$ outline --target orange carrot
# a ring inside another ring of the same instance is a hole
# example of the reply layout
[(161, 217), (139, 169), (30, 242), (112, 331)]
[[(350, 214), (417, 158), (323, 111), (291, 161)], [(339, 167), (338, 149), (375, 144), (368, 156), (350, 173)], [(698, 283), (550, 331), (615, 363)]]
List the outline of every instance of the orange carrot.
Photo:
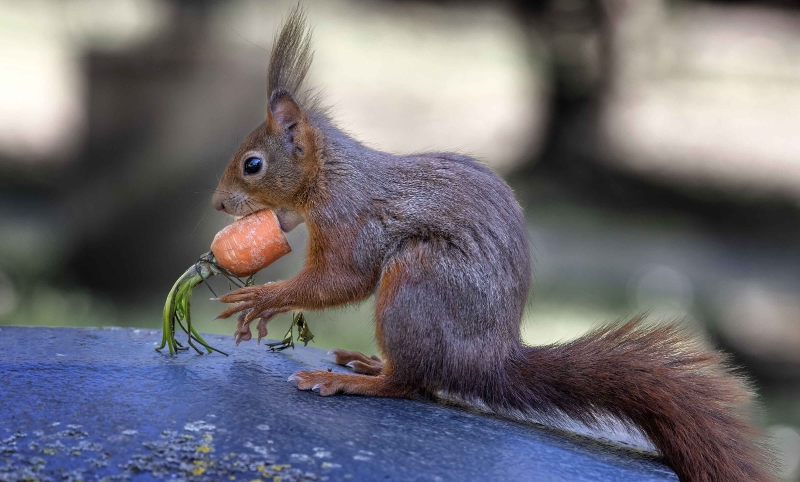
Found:
[(268, 210), (262, 210), (239, 219), (221, 230), (215, 237), (211, 245), (211, 250), (218, 264), (222, 266), (238, 277), (247, 277), (259, 271), (291, 251), (290, 247), (273, 212)]

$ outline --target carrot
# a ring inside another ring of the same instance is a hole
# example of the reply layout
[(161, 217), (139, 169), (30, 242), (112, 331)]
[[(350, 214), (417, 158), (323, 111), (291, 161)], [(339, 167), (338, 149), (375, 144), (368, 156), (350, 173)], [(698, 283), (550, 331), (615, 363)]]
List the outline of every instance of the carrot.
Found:
[[(239, 219), (219, 232), (213, 240), (210, 252), (203, 255), (178, 279), (169, 293), (163, 313), (163, 330), (161, 344), (155, 350), (161, 350), (167, 345), (171, 354), (192, 348), (200, 354), (203, 352), (195, 346), (194, 341), (203, 346), (209, 354), (214, 351), (227, 354), (210, 346), (192, 326), (190, 311), (192, 289), (214, 275), (222, 275), (239, 288), (252, 283), (251, 278), (243, 282), (239, 277), (249, 277), (291, 251), (275, 216), (271, 211), (264, 210)], [(185, 347), (175, 339), (176, 324), (187, 334), (189, 347)]]
[(244, 217), (224, 228), (216, 235), (211, 245), (211, 251), (216, 258), (216, 262), (238, 277), (247, 277), (261, 270), (279, 258), (289, 253), (291, 249), (284, 235), (274, 214), (268, 210), (263, 210)]

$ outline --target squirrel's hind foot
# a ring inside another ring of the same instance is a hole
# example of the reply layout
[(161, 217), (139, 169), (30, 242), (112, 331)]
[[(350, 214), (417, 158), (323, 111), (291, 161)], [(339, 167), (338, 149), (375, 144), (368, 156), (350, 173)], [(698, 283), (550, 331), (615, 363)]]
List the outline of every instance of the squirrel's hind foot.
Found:
[(389, 376), (385, 375), (372, 376), (364, 375), (334, 373), (325, 371), (299, 371), (289, 377), (288, 382), (294, 381), (299, 390), (309, 390), (317, 392), (322, 396), (328, 396), (338, 394), (358, 395), (396, 398), (405, 398), (412, 395), (412, 391), (393, 383)]
[(374, 355), (369, 357), (360, 352), (335, 349), (328, 353), (335, 355), (335, 363), (341, 365), (350, 367), (355, 373), (374, 376), (380, 375), (384, 369), (384, 362), (378, 357)]

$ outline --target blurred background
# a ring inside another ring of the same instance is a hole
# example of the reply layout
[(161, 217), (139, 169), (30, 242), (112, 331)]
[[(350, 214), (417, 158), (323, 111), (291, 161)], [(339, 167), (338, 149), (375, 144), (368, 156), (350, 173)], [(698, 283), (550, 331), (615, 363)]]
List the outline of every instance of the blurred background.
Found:
[[(766, 408), (763, 421), (777, 441), (784, 480), (800, 480), (800, 78), (800, 10), (790, 1), (587, 0), (515, 1), (305, 1), (316, 40), (316, 57), (308, 83), (322, 91), (340, 125), (370, 146), (397, 153), (436, 149), (471, 153), (504, 175), (526, 210), (536, 263), (535, 284), (522, 335), (531, 344), (574, 338), (596, 323), (649, 310), (653, 319), (682, 318), (708, 335), (711, 344), (727, 351), (753, 381)], [(294, 2), (250, 0), (0, 0), (0, 325), (129, 326), (159, 330), (163, 302), (174, 280), (207, 249), (214, 234), (231, 220), (210, 207), (211, 192), (235, 148), (266, 115), (265, 69), (274, 32)], [(376, 351), (371, 329), (371, 301), (359, 306), (307, 314), (317, 346)], [(306, 230), (302, 226), (288, 236), (295, 251), (259, 275), (259, 282), (291, 277), (303, 263)], [(194, 318), (204, 332), (233, 333), (232, 321), (212, 321), (218, 309), (201, 286), (196, 293)], [(270, 336), (279, 338), (291, 322), (287, 315), (271, 321)]]

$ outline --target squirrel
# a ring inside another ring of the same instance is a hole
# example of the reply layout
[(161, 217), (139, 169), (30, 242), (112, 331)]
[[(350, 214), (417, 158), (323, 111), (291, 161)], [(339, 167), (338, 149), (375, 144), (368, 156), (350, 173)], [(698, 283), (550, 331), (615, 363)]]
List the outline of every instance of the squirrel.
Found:
[(345, 350), (333, 350), (336, 363), (351, 367), (355, 374), (300, 370), (289, 378), (301, 390), (313, 390), (324, 396), (339, 394), (407, 398), (444, 393), (466, 400), (477, 400), (497, 414), (531, 413), (546, 421), (567, 417), (593, 427), (612, 416), (644, 433), (681, 481), (766, 481), (772, 479), (772, 457), (763, 444), (761, 431), (752, 422), (753, 392), (721, 353), (709, 349), (677, 322), (648, 324), (641, 317), (606, 324), (573, 341), (545, 346), (526, 346), (520, 340), (520, 325), (532, 278), (531, 254), (523, 211), (509, 186), (489, 168), (466, 156), (443, 152), (399, 156), (370, 149), (336, 127), (319, 100), (302, 86), (313, 57), (305, 12), (298, 3), (275, 38), (268, 66), (268, 101), (266, 118), (243, 142), (224, 171), (211, 203), (216, 209), (238, 217), (264, 209), (273, 209), (284, 232), (305, 221), (309, 236), (305, 266), (291, 279), (239, 289), (218, 299), (230, 304), (218, 317), (227, 318), (240, 312), (237, 333), (249, 333), (249, 324), (258, 318), (261, 336), (270, 317), (292, 310), (315, 310), (361, 301), (375, 294), (375, 337), (383, 359)]

